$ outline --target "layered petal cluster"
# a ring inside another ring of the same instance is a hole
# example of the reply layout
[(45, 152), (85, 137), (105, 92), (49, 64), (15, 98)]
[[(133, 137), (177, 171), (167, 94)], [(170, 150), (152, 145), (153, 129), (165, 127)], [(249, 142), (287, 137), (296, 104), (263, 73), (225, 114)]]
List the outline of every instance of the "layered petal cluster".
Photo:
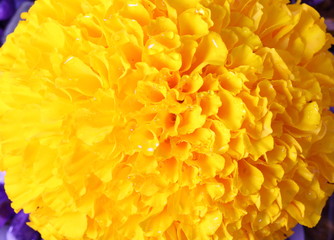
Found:
[(30, 214), (31, 226), (41, 232), (44, 240), (163, 240), (284, 239), (292, 233), (290, 229), (298, 223), (311, 227), (318, 222), (323, 206), (334, 188), (334, 117), (328, 108), (334, 105), (334, 57), (327, 50), (334, 41), (326, 31), (324, 21), (314, 9), (304, 4), (289, 4), (286, 0), (72, 0), (38, 0), (0, 51), (0, 109), (1, 169), (6, 171), (5, 186), (14, 208)]

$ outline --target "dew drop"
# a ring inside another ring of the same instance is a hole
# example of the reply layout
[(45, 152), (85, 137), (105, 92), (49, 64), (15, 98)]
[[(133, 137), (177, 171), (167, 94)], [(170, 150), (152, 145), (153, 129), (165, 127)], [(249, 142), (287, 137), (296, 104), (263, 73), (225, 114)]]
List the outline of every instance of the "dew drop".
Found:
[(311, 190), (309, 191), (308, 191), (306, 195), (307, 199), (312, 200), (316, 199), (317, 198), (317, 194), (313, 191)]
[(65, 64), (72, 60), (73, 58), (73, 56), (69, 57), (64, 63)]
[(153, 48), (155, 44), (151, 43), (153, 44), (151, 44), (146, 48), (150, 49)]
[(212, 41), (216, 48), (218, 48), (218, 45), (214, 39), (212, 39)]
[(148, 148), (147, 151), (152, 152), (155, 150), (152, 148)]

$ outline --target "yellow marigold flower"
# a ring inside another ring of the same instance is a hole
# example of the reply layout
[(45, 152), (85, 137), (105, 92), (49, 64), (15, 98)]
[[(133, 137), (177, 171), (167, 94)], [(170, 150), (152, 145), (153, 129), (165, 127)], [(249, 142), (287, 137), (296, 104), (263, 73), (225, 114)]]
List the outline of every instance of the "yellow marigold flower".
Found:
[(221, 0), (38, 0), (0, 51), (0, 107), (1, 169), (6, 171), (6, 189), (17, 211), (21, 209), (30, 214), (32, 227), (40, 231), (45, 240), (154, 240), (284, 239), (292, 233), (290, 229), (298, 223), (311, 227), (317, 223), (326, 200), (334, 189), (334, 118), (328, 107), (334, 106), (334, 57), (327, 50), (334, 40), (326, 31), (324, 21), (314, 9), (304, 4), (288, 4), (288, 0)]

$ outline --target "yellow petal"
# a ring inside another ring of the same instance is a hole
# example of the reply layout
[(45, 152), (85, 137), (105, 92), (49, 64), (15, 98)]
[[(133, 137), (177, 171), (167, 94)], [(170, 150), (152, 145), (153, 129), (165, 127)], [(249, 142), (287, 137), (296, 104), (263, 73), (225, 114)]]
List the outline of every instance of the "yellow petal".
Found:
[(274, 148), (274, 140), (272, 136), (270, 135), (260, 140), (255, 141), (251, 141), (252, 144), (252, 148), (249, 153), (253, 155), (253, 159), (256, 160), (261, 156), (263, 155)]
[(196, 51), (195, 57), (195, 61), (192, 66), (196, 66), (195, 70), (193, 71), (198, 71), (200, 70), (207, 65), (224, 65), (226, 60), (227, 54), (227, 49), (219, 34), (218, 34), (214, 32), (210, 32), (209, 34), (203, 37), (201, 42), (200, 42)]
[(163, 232), (165, 232), (168, 227), (172, 224), (173, 220), (172, 216), (166, 211), (166, 208), (165, 210), (158, 214), (141, 223), (141, 226), (146, 233), (146, 236), (151, 237), (156, 237), (161, 236)]
[(221, 156), (217, 154), (209, 154), (205, 155), (203, 154), (195, 153), (193, 158), (194, 162), (194, 164), (198, 166), (200, 171), (201, 176), (205, 179), (206, 178), (210, 178), (215, 176), (218, 172), (222, 171), (225, 165), (225, 159)]
[(299, 187), (294, 181), (287, 179), (288, 180), (283, 180), (283, 181), (279, 183), (280, 192), (281, 200), (280, 198), (281, 205), (283, 208), (290, 204), (293, 199), (298, 192), (299, 191)]
[(303, 203), (299, 201), (295, 200), (294, 200), (286, 208), (289, 214), (298, 221), (301, 222), (304, 217), (305, 209), (305, 207)]
[(228, 145), (231, 135), (230, 136), (230, 131), (224, 124), (219, 121), (212, 121), (212, 125), (211, 128), (215, 133), (215, 139), (214, 148), (217, 152), (222, 153), (227, 151), (229, 146)]
[(99, 77), (93, 72), (89, 66), (85, 64), (82, 60), (76, 57), (70, 56), (65, 61), (62, 68), (64, 76), (56, 79), (56, 85), (63, 88), (68, 89), (72, 89), (86, 95), (91, 96), (97, 91), (97, 89), (101, 87), (101, 83)]
[[(53, 218), (51, 221), (58, 230), (60, 234), (70, 239), (78, 239), (82, 238), (87, 227), (87, 217), (81, 213), (77, 212), (72, 212), (74, 213), (68, 213), (63, 215), (58, 218), (53, 220)], [(76, 227), (73, 226), (74, 222)]]
[(201, 108), (198, 106), (193, 106), (195, 107), (190, 107), (189, 110), (185, 111), (181, 116), (181, 121), (179, 127), (179, 133), (182, 134), (187, 134), (191, 133), (196, 130), (195, 129), (199, 128), (204, 124), (206, 119), (204, 115), (201, 115)]
[(216, 200), (220, 198), (224, 195), (225, 191), (224, 185), (223, 184), (215, 183), (208, 183), (206, 186), (208, 193), (213, 200)]
[(219, 108), (222, 104), (220, 99), (219, 96), (208, 93), (209, 94), (202, 95), (200, 105), (202, 109), (202, 114), (208, 116), (214, 115), (218, 113), (218, 110)]
[(238, 173), (239, 173), (238, 177), (239, 189), (242, 194), (248, 195), (256, 192), (259, 191), (264, 181), (264, 177), (260, 170), (246, 161), (242, 160), (238, 162)]
[(196, 36), (197, 38), (205, 35), (209, 33), (209, 29), (212, 25), (212, 21), (209, 17), (209, 12), (204, 8), (199, 8), (197, 9), (193, 8), (187, 10), (183, 12), (179, 15), (178, 22), (181, 36), (182, 35), (189, 35)]
[(210, 236), (214, 234), (220, 226), (222, 222), (222, 214), (220, 211), (216, 211), (214, 212), (213, 212), (206, 214), (202, 221), (199, 224), (199, 230), (202, 236)]
[(295, 126), (299, 129), (305, 131), (315, 132), (318, 131), (321, 125), (321, 118), (318, 105), (316, 102), (312, 102), (308, 104), (307, 104), (301, 113), (300, 120), (300, 122)]
[(167, 2), (174, 8), (178, 10), (179, 11), (181, 11), (185, 9), (190, 8), (196, 7), (196, 5), (201, 1), (197, 0), (168, 0)]
[(149, 23), (150, 21), (150, 17), (149, 13), (145, 7), (139, 2), (137, 1), (132, 1), (134, 2), (126, 3), (124, 7), (121, 11), (120, 13), (125, 17), (136, 20), (137, 21), (142, 25), (145, 25)]
[(193, 133), (186, 135), (183, 136), (182, 139), (190, 143), (194, 149), (198, 149), (202, 150), (206, 149), (211, 150), (213, 146), (213, 144), (215, 140), (214, 132), (206, 128), (197, 128)]
[(239, 129), (241, 126), (245, 117), (246, 111), (244, 108), (244, 104), (240, 98), (235, 97), (230, 93), (226, 91), (221, 91), (220, 96), (222, 104), (223, 105), (219, 108), (218, 115), (222, 121), (229, 129), (234, 130)]
[(189, 94), (197, 92), (202, 86), (203, 84), (203, 79), (199, 74), (195, 73), (193, 74), (184, 76), (180, 79), (179, 86), (180, 87), (182, 92), (189, 93)]

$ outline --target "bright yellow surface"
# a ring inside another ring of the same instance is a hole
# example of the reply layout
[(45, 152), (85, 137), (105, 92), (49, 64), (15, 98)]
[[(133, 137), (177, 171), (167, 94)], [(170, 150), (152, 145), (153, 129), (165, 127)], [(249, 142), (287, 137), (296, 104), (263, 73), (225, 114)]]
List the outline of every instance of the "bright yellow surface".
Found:
[(317, 223), (326, 200), (334, 188), (334, 118), (328, 107), (334, 106), (334, 57), (327, 50), (334, 39), (325, 31), (324, 21), (312, 7), (298, 4), (288, 5), (286, 0), (85, 0), (38, 0), (0, 51), (0, 138), (1, 154), (0, 169), (6, 171), (6, 189), (17, 211), (23, 208), (31, 217), (31, 226), (40, 231), (44, 240), (178, 240), (283, 239), (292, 233), (290, 229), (298, 222), (310, 227)]

